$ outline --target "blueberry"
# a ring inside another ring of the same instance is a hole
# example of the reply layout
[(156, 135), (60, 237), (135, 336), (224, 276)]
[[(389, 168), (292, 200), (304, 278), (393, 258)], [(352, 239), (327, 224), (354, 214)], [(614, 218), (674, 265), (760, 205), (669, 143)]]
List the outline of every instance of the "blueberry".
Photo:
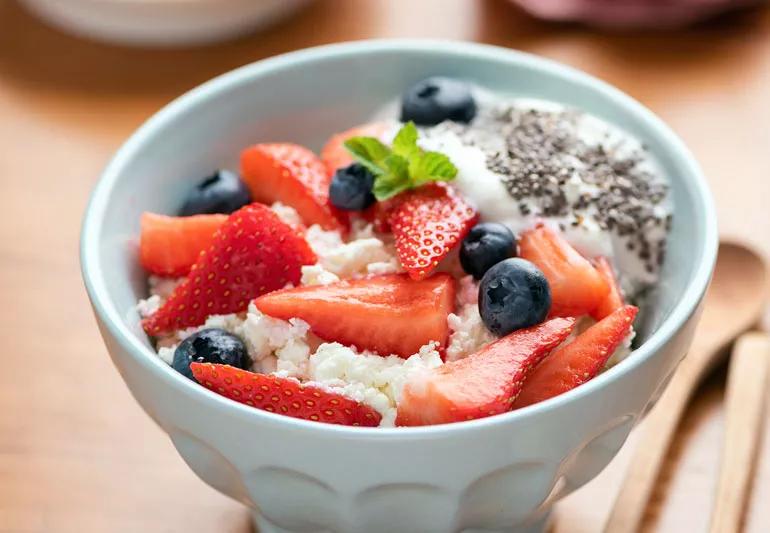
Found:
[(491, 332), (499, 336), (504, 336), (516, 330), (537, 324), (545, 320), (551, 305), (551, 292), (550, 287), (542, 271), (529, 261), (519, 258), (510, 258), (502, 261), (490, 268), (482, 278), (479, 289), (479, 309), (483, 322)]
[(251, 197), (249, 190), (240, 178), (232, 172), (225, 170), (218, 170), (212, 175), (206, 178), (195, 187), (188, 196), (179, 213), (182, 216), (219, 213), (229, 214), (250, 203)]
[(251, 365), (244, 342), (238, 337), (222, 329), (216, 328), (210, 328), (199, 331), (188, 337), (178, 345), (175, 351), (172, 365), (175, 370), (189, 378), (194, 380), (190, 366), (191, 362), (201, 362), (230, 365), (244, 370)]
[(329, 194), (332, 205), (340, 209), (356, 211), (365, 209), (376, 201), (372, 191), (375, 176), (361, 164), (354, 163), (346, 167), (339, 168), (333, 176), (330, 186)]
[(499, 223), (480, 223), (472, 228), (461, 244), (459, 258), (464, 271), (478, 280), (493, 266), (503, 260), (516, 255), (516, 241), (514, 235), (508, 227)]
[(464, 123), (468, 123), (475, 117), (477, 108), (468, 84), (454, 79), (439, 77), (432, 77), (419, 82), (408, 89), (404, 94), (402, 98), (400, 118), (402, 122), (412, 121), (419, 125), (431, 126), (447, 120)]

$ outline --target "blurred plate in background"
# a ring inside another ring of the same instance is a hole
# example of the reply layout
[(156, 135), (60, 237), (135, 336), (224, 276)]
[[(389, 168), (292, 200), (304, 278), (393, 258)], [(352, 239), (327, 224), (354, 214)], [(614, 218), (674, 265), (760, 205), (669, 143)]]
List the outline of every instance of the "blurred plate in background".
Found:
[(177, 46), (209, 43), (235, 37), (267, 26), (283, 18), (311, 0), (19, 0), (29, 9), (54, 26), (79, 35), (110, 42), (139, 46)]

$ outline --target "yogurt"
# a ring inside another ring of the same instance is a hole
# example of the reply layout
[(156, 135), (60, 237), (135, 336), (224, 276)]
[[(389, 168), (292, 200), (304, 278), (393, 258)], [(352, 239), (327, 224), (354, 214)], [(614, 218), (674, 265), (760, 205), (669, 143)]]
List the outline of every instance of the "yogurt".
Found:
[(661, 168), (638, 140), (626, 132), (595, 117), (555, 103), (526, 98), (504, 99), (479, 90), (479, 112), (471, 124), (444, 123), (421, 129), (421, 148), (446, 153), (459, 171), (452, 185), (479, 210), (482, 220), (504, 223), (517, 235), (541, 221), (557, 226), (570, 244), (587, 257), (604, 256), (612, 262), (628, 295), (632, 296), (656, 282), (665, 251), (665, 242), (671, 219), (671, 207), (667, 183)]

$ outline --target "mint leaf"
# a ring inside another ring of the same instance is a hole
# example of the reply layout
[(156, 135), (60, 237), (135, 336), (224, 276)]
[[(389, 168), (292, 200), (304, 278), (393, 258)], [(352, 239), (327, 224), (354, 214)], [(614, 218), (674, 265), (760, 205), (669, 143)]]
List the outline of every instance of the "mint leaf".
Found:
[(396, 154), (390, 154), (383, 162), (388, 171), (376, 177), (373, 189), (373, 194), (378, 201), (386, 200), (412, 187), (408, 169), (409, 165), (408, 160)]
[(352, 137), (344, 142), (345, 147), (357, 161), (375, 175), (373, 194), (378, 201), (383, 201), (409, 189), (413, 189), (434, 181), (448, 181), (455, 178), (457, 169), (447, 155), (437, 152), (426, 152), (417, 145), (419, 133), (414, 123), (410, 121), (399, 130), (390, 148), (374, 137)]
[(392, 148), (394, 153), (409, 160), (413, 157), (421, 152), (421, 151), (417, 144), (418, 132), (414, 123), (411, 120), (400, 129), (393, 141)]
[(426, 152), (416, 157), (413, 157), (409, 162), (409, 173), (415, 186), (420, 186), (433, 181), (448, 181), (454, 179), (457, 173), (457, 169), (448, 157), (444, 154), (437, 152)]
[(376, 176), (381, 174), (387, 171), (384, 162), (387, 157), (391, 154), (391, 150), (379, 140), (373, 137), (352, 137), (344, 142), (345, 147), (355, 159)]

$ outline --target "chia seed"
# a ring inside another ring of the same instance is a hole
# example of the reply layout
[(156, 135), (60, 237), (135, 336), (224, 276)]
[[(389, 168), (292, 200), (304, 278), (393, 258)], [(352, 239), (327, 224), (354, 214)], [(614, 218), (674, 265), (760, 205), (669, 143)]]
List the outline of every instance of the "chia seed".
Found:
[[(571, 218), (570, 226), (580, 226), (588, 215), (601, 227), (624, 238), (626, 248), (636, 254), (648, 272), (656, 272), (665, 257), (665, 234), (656, 228), (664, 227), (667, 233), (671, 226), (671, 216), (666, 209), (655, 208), (664, 204), (668, 194), (668, 184), (644, 164), (648, 159), (645, 146), (633, 148), (604, 134), (597, 143), (586, 142), (579, 134), (578, 124), (586, 116), (575, 110), (545, 111), (506, 104), (481, 111), (472, 125), (451, 124), (450, 128), (465, 142), (476, 146), (485, 152), (488, 168), (498, 174), (508, 193), (517, 203), (522, 215)], [(574, 174), (595, 192), (591, 194), (582, 193), (571, 201), (567, 198), (564, 186)]]

